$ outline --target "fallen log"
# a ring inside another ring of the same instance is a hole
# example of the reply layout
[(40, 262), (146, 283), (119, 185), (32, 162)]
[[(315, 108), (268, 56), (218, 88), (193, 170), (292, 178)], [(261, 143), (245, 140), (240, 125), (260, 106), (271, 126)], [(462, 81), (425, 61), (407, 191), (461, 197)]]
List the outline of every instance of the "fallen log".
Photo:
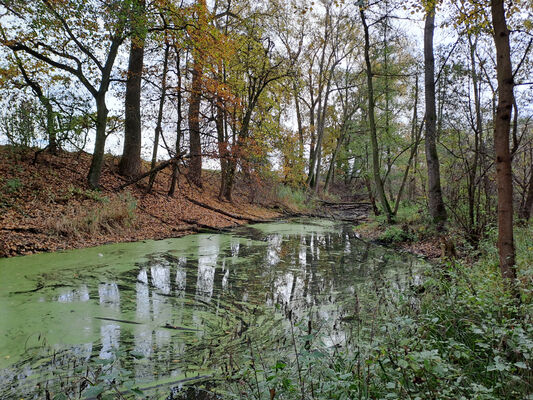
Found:
[(210, 210), (226, 216), (231, 218), (239, 220), (243, 220), (253, 222), (264, 222), (264, 220), (248, 217), (234, 214), (217, 208), (201, 202), (191, 198), (187, 196), (184, 196), (187, 200), (194, 204), (199, 206)]
[(113, 190), (118, 191), (122, 190), (128, 186), (129, 186), (136, 183), (141, 180), (170, 166), (176, 163), (180, 159), (174, 158), (169, 160), (162, 162), (157, 166), (149, 171), (140, 175), (129, 181), (121, 185)]

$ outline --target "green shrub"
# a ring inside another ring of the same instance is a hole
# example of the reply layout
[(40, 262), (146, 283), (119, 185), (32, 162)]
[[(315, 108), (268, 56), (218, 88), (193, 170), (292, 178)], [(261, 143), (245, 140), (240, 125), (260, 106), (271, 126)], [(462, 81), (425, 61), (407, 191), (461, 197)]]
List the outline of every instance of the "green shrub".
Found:
[(416, 240), (415, 235), (410, 231), (408, 226), (404, 225), (401, 227), (397, 225), (392, 225), (387, 228), (380, 236), (378, 240), (382, 241), (382, 242), (391, 244), (393, 243), (410, 242)]

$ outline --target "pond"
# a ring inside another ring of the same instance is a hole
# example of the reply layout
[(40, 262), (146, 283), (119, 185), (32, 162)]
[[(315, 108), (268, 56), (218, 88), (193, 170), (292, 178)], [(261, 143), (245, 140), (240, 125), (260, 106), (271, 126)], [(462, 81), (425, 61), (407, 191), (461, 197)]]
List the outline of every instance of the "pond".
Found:
[(316, 219), (305, 219), (252, 225), (237, 228), (228, 233), (204, 233), (173, 239), (109, 245), (86, 249), (28, 256), (0, 260), (0, 398), (43, 398), (49, 393), (51, 397), (75, 382), (79, 391), (81, 382), (76, 376), (89, 374), (87, 365), (110, 365), (128, 375), (146, 392), (164, 398), (172, 388), (184, 383), (216, 378), (222, 372), (242, 366), (244, 353), (250, 355), (250, 340), (262, 344), (262, 348), (279, 348), (290, 333), (292, 321), (312, 316), (313, 324), (328, 327), (327, 345), (334, 346), (343, 342), (345, 335), (343, 324), (364, 299), (358, 294), (362, 285), (375, 287), (377, 292), (385, 281), (399, 288), (416, 278), (425, 262), (413, 256), (396, 252), (359, 240), (351, 225)]

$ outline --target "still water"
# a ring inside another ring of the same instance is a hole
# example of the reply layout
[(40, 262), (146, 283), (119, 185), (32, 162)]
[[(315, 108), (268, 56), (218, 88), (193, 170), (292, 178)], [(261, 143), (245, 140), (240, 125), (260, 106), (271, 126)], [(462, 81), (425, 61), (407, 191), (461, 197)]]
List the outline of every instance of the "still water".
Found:
[(121, 370), (127, 370), (141, 387), (164, 395), (172, 387), (196, 377), (214, 377), (247, 350), (244, 337), (259, 341), (267, 348), (270, 341), (278, 343), (287, 332), (288, 315), (294, 320), (312, 314), (315, 322), (330, 329), (328, 340), (331, 347), (343, 341), (342, 323), (352, 313), (361, 285), (373, 285), (378, 291), (383, 282), (393, 283), (399, 288), (412, 280), (425, 263), (419, 259), (358, 240), (350, 225), (321, 220), (306, 219), (253, 225), (236, 229), (229, 233), (205, 233), (174, 239), (110, 245), (93, 248), (0, 260), (0, 398), (42, 398), (48, 389), (51, 393), (81, 371), (80, 367), (96, 360), (111, 360), (117, 357)]

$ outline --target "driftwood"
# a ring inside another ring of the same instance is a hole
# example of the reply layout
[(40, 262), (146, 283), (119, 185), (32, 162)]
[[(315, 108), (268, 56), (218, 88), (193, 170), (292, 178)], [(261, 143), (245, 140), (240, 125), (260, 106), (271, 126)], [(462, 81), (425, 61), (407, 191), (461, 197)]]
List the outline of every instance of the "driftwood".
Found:
[[(180, 220), (187, 223), (195, 226), (199, 228), (221, 232), (226, 232), (230, 229), (226, 228), (221, 228), (205, 224), (200, 223), (197, 221), (181, 218), (180, 219)], [(237, 225), (232, 226), (233, 227)]]
[[(95, 319), (109, 321), (123, 323), (130, 324), (141, 325), (144, 323), (135, 321), (130, 320), (118, 319), (107, 317), (94, 317)], [(172, 325), (168, 323), (165, 323), (167, 324), (160, 326), (163, 328), (170, 329), (187, 331), (196, 332), (200, 331), (200, 330), (192, 328), (188, 328), (177, 326)]]

